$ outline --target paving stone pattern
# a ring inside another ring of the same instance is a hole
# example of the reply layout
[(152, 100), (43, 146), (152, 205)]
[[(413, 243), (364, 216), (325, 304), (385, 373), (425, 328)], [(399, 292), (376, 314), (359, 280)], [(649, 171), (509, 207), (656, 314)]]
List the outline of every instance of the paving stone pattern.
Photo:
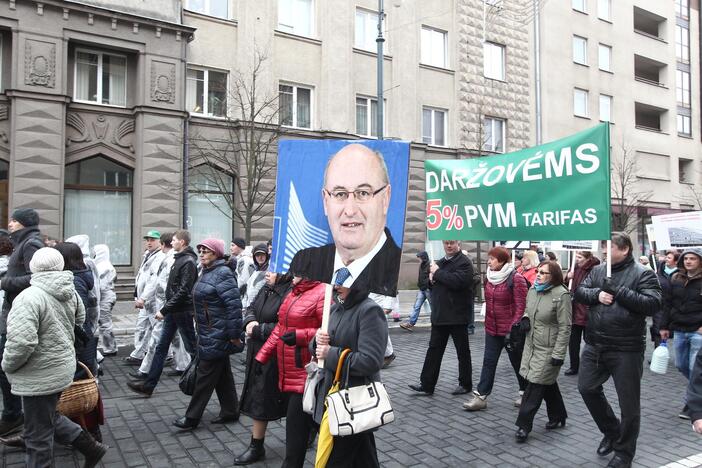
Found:
[[(601, 458), (594, 453), (601, 437), (577, 391), (576, 378), (562, 376), (559, 381), (569, 414), (566, 427), (555, 431), (545, 431), (546, 414), (543, 406), (536, 418), (534, 428), (526, 445), (514, 442), (516, 410), (512, 403), (517, 396), (517, 383), (505, 354), (500, 361), (493, 394), (488, 398), (488, 410), (470, 414), (460, 408), (467, 396), (451, 396), (450, 392), (457, 384), (457, 366), (453, 345), (449, 344), (444, 360), (440, 380), (433, 396), (417, 396), (406, 385), (418, 382), (429, 335), (425, 328), (409, 332), (393, 328), (391, 335), (398, 359), (382, 374), (396, 413), (396, 422), (376, 432), (380, 463), (385, 467), (492, 467), (589, 467), (606, 466), (609, 457)], [(244, 416), (239, 423), (222, 426), (209, 424), (209, 420), (216, 416), (219, 408), (214, 395), (198, 430), (183, 433), (171, 425), (173, 419), (183, 415), (189, 399), (178, 390), (176, 378), (164, 376), (152, 398), (145, 399), (130, 392), (126, 386), (127, 374), (133, 367), (122, 365), (120, 357), (126, 355), (128, 348), (122, 348), (118, 357), (105, 359), (101, 388), (108, 422), (102, 429), (105, 441), (111, 447), (101, 467), (232, 467), (234, 457), (243, 451), (250, 441), (251, 420)], [(642, 384), (642, 424), (635, 466), (659, 466), (702, 452), (702, 438), (691, 431), (689, 422), (677, 418), (686, 381), (670, 363), (668, 375), (658, 376), (645, 369)], [(283, 421), (270, 423), (265, 443), (267, 455), (266, 461), (253, 466), (280, 467), (284, 452), (285, 430)], [(471, 339), (474, 385), (477, 385), (483, 354), (484, 330), (480, 324)], [(63, 447), (56, 447), (56, 467), (81, 467), (82, 458)], [(23, 467), (24, 452), (2, 447), (2, 467)], [(243, 380), (242, 354), (231, 357), (238, 390)], [(616, 393), (609, 382), (605, 388), (617, 412)], [(313, 466), (314, 451), (308, 451), (308, 466)]]

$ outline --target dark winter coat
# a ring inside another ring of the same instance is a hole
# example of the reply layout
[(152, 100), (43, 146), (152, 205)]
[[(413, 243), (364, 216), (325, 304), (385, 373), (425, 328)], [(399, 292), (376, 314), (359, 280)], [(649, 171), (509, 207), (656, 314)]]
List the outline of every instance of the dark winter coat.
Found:
[[(188, 246), (181, 251), (174, 254), (174, 260), (169, 275), (165, 292), (166, 301), (160, 312), (164, 315), (174, 312), (191, 311), (193, 304), (193, 287), (197, 279), (197, 256), (192, 247)], [(236, 278), (234, 282), (236, 287)]]
[(431, 286), (431, 296), (430, 300), (431, 310), (431, 324), (439, 326), (444, 325), (467, 325), (469, 321), (469, 316), (473, 303), (473, 268), (472, 261), (465, 255), (460, 252), (449, 259), (443, 258), (436, 262), (439, 267), (433, 275), (433, 282)]
[(486, 308), (486, 316), (484, 322), (486, 333), (492, 336), (506, 336), (510, 331), (513, 324), (520, 320), (525, 309), (527, 292), (527, 283), (523, 276), (515, 271), (511, 276), (501, 283), (496, 285), (490, 282), (486, 278), (484, 285)]
[[(574, 292), (595, 266), (600, 264), (600, 260), (593, 256), (586, 260), (586, 261), (582, 267), (577, 265), (574, 270), (571, 288), (571, 291)], [(580, 303), (573, 299), (572, 302), (572, 324), (584, 327), (587, 325), (588, 307), (587, 305)]]
[[(311, 361), (311, 356), (308, 346), (321, 326), (324, 304), (325, 284), (315, 281), (303, 280), (292, 288), (292, 290), (285, 298), (278, 312), (278, 322), (268, 338), (256, 356), (256, 360), (263, 364), (269, 362), (277, 351), (279, 378), (279, 389), (284, 392), (303, 393), (307, 374), (304, 366)], [(280, 337), (291, 331), (295, 332), (296, 341), (295, 345), (291, 346), (284, 343)]]
[(85, 308), (85, 321), (83, 327), (84, 331), (91, 337), (97, 327), (97, 322), (99, 318), (99, 305), (96, 297), (92, 291), (94, 287), (94, 278), (91, 270), (88, 268), (72, 272), (76, 292), (80, 297)]
[(670, 312), (670, 308), (672, 305), (672, 288), (671, 279), (674, 274), (678, 272), (678, 268), (670, 274), (665, 273), (665, 262), (660, 262), (657, 272), (657, 276), (662, 290), (662, 301), (661, 308), (656, 312), (654, 314), (652, 318), (652, 331), (657, 335), (662, 328), (661, 325), (664, 319), (665, 314)]
[(242, 314), (240, 297), (233, 273), (221, 259), (216, 261), (209, 267), (203, 269), (202, 273), (193, 290), (193, 300), (195, 308), (195, 317), (198, 336), (198, 351), (200, 359), (207, 360), (215, 360), (243, 350), (243, 345), (237, 346), (231, 340), (243, 339), (242, 328)]
[(564, 286), (559, 285), (542, 292), (538, 292), (533, 287), (529, 290), (526, 300), (526, 305), (524, 316), (530, 319), (531, 329), (527, 334), (521, 361), (520, 374), (531, 383), (543, 385), (550, 385), (556, 382), (561, 366), (554, 366), (550, 363), (552, 358), (564, 360), (570, 336), (572, 315), (570, 294)]
[(610, 305), (601, 304), (598, 299), (606, 277), (606, 264), (595, 266), (574, 294), (576, 300), (590, 306), (585, 338), (586, 343), (602, 351), (644, 352), (646, 344), (645, 337), (646, 317), (653, 315), (661, 306), (661, 289), (655, 274), (652, 270), (636, 262), (631, 254), (625, 260), (613, 265), (611, 282), (616, 290), (614, 302)]
[(285, 396), (279, 391), (278, 384), (279, 379), (277, 358), (273, 357), (269, 362), (262, 366), (260, 373), (256, 372), (254, 358), (268, 338), (278, 322), (278, 311), (284, 299), (291, 289), (290, 281), (270, 286), (266, 285), (259, 293), (251, 306), (247, 309), (243, 324), (244, 330), (251, 321), (258, 322), (247, 341), (246, 372), (240, 403), (240, 409), (243, 414), (258, 420), (275, 420), (285, 417), (287, 408)]
[(418, 289), (423, 291), (429, 289), (430, 285), (429, 282), (430, 264), (429, 258), (426, 252), (422, 252), (418, 254), (421, 261), (418, 272), (418, 281), (417, 283)]
[[(323, 381), (317, 392), (317, 401), (313, 418), (319, 425), (324, 411), (324, 400), (332, 384), (341, 353), (346, 348), (352, 350), (345, 359), (345, 366), (349, 371), (349, 386), (361, 385), (368, 380), (375, 381), (381, 381), (380, 370), (382, 365), (388, 337), (386, 316), (380, 306), (367, 297), (367, 292), (360, 292), (352, 289), (343, 304), (333, 303), (330, 314), (328, 331), (330, 338), (330, 347), (325, 362)], [(314, 340), (311, 349), (315, 346)]]
[(8, 260), (7, 270), (0, 282), (0, 287), (5, 293), (5, 297), (2, 308), (2, 313), (0, 319), (0, 334), (6, 333), (6, 320), (14, 299), (19, 293), (30, 286), (31, 272), (29, 266), (30, 260), (36, 251), (44, 246), (42, 241), (40, 232), (37, 226), (23, 228), (12, 233), (10, 236), (14, 249)]
[(702, 325), (702, 272), (690, 277), (685, 270), (678, 270), (672, 277), (670, 283), (671, 287), (670, 292), (671, 297), (670, 306), (664, 312), (660, 325), (660, 329), (687, 332), (692, 332), (698, 330)]
[(702, 352), (698, 352), (687, 389), (687, 405), (688, 405), (692, 422), (702, 419)]

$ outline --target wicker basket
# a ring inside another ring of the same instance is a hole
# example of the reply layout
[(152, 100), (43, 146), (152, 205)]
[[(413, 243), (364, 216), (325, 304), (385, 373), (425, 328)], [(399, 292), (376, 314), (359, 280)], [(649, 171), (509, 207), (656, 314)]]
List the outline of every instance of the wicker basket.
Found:
[(98, 386), (97, 381), (86, 365), (79, 361), (77, 362), (86, 372), (89, 378), (81, 380), (73, 381), (71, 385), (62, 392), (57, 408), (60, 413), (70, 418), (74, 418), (84, 414), (88, 413), (96, 408), (98, 401)]

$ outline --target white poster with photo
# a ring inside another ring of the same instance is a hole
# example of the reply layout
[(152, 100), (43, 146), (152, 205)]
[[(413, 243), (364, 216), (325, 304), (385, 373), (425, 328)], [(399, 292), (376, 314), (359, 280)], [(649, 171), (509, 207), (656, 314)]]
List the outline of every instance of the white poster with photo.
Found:
[(645, 225), (647, 236), (650, 251), (652, 252), (656, 250), (655, 238), (655, 234), (653, 224), (648, 224), (646, 225)]
[(594, 240), (590, 241), (552, 241), (550, 247), (551, 250), (558, 251), (598, 251), (600, 242), (599, 240)]
[(702, 211), (695, 211), (664, 215), (654, 216), (652, 218), (654, 232), (653, 233), (657, 249), (660, 251), (671, 249), (682, 249), (690, 247), (702, 247)]

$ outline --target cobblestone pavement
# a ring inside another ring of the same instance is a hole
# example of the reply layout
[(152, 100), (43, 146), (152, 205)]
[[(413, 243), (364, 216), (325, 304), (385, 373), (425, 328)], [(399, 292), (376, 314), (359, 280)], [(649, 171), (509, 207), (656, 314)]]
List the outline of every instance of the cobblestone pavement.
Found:
[[(576, 378), (561, 376), (560, 383), (569, 414), (567, 427), (554, 431), (544, 431), (545, 409), (540, 410), (528, 442), (522, 445), (514, 442), (514, 424), (517, 414), (513, 402), (517, 395), (517, 384), (506, 356), (501, 357), (493, 394), (489, 397), (487, 410), (470, 414), (460, 408), (466, 396), (451, 396), (450, 391), (458, 384), (455, 352), (452, 344), (448, 345), (439, 382), (433, 397), (419, 396), (408, 390), (407, 385), (418, 381), (429, 336), (426, 328), (408, 332), (395, 328), (390, 332), (398, 359), (383, 374), (396, 414), (396, 422), (377, 431), (376, 438), (381, 464), (385, 467), (427, 466), (436, 467), (530, 466), (541, 467), (605, 466), (609, 458), (597, 457), (595, 450), (601, 438), (577, 391)], [(130, 392), (126, 386), (128, 367), (120, 361), (129, 349), (123, 348), (117, 358), (106, 358), (101, 386), (108, 422), (103, 428), (105, 442), (111, 446), (102, 467), (209, 467), (232, 466), (234, 457), (244, 450), (250, 439), (251, 420), (244, 416), (239, 423), (223, 426), (211, 425), (208, 421), (218, 414), (217, 399), (213, 398), (198, 429), (191, 432), (181, 432), (171, 425), (172, 420), (183, 415), (189, 399), (178, 390), (176, 378), (164, 376), (152, 397), (146, 400)], [(702, 438), (691, 431), (689, 422), (678, 418), (685, 381), (670, 364), (668, 375), (658, 376), (645, 369), (642, 385), (642, 423), (635, 466), (661, 466), (702, 452)], [(280, 466), (284, 449), (284, 424), (270, 423), (265, 443), (267, 454), (266, 462), (254, 466)], [(482, 361), (484, 330), (480, 325), (471, 339), (474, 386), (478, 379)], [(55, 449), (56, 467), (81, 467), (81, 457), (62, 447)], [(2, 466), (23, 466), (23, 451), (2, 447)], [(241, 354), (231, 358), (239, 391), (243, 377)], [(611, 384), (606, 384), (606, 391), (617, 413), (615, 393)], [(670, 466), (696, 466), (700, 464), (689, 460), (684, 464)], [(313, 464), (314, 451), (308, 453), (309, 467)]]

